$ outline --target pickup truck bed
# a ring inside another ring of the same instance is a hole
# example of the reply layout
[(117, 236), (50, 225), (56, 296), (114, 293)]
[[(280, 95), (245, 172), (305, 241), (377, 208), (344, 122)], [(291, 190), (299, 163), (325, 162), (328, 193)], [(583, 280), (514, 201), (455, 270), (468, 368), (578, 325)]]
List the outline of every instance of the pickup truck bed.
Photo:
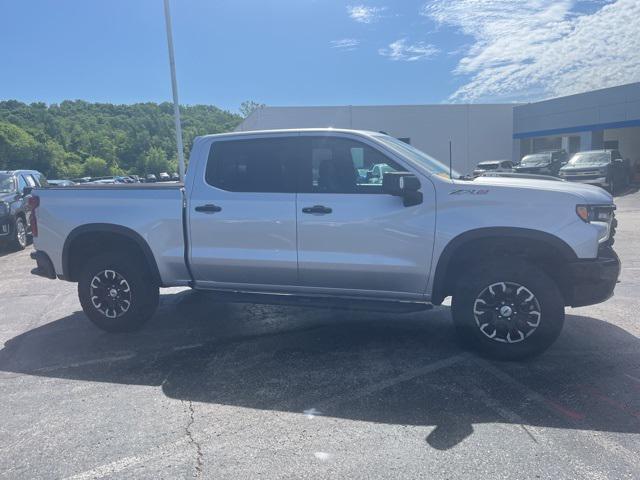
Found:
[(185, 247), (183, 223), (183, 184), (117, 184), (59, 187), (40, 189), (37, 193), (41, 200), (38, 209), (39, 238), (51, 244), (47, 251), (59, 276), (70, 279), (74, 279), (73, 260), (74, 242), (80, 242), (86, 232), (99, 232), (103, 243), (97, 250), (110, 248), (109, 244), (110, 234), (136, 235), (139, 243), (148, 247), (148, 252), (156, 259), (162, 258), (162, 262), (156, 262), (160, 285), (189, 285), (190, 279), (185, 262)]

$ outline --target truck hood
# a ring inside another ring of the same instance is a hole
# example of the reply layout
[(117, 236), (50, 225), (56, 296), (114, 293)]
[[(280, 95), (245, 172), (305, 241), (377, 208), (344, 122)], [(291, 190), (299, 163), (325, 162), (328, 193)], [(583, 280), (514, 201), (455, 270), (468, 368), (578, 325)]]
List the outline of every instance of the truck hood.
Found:
[(494, 186), (506, 188), (544, 190), (572, 194), (581, 198), (584, 203), (589, 204), (613, 204), (613, 198), (607, 191), (599, 187), (585, 184), (554, 180), (544, 180), (520, 178), (500, 177), (479, 177), (471, 182), (460, 182), (459, 185), (463, 184), (469, 188), (488, 187)]

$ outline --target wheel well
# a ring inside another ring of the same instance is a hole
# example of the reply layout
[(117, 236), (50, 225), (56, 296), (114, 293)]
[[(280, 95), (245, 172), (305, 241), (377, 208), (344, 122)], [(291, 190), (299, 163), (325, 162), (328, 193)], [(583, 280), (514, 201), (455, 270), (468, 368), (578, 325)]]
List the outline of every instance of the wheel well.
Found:
[(146, 243), (142, 240), (137, 238), (135, 232), (127, 233), (116, 231), (95, 230), (76, 233), (65, 242), (63, 253), (63, 268), (65, 280), (77, 281), (82, 267), (87, 260), (99, 254), (111, 252), (130, 255), (134, 258), (142, 259), (148, 268), (154, 284), (161, 286), (161, 281), (156, 262)]
[(567, 277), (567, 270), (566, 266), (570, 259), (566, 251), (553, 243), (525, 237), (488, 236), (463, 242), (461, 242), (448, 252), (443, 265), (439, 263), (436, 272), (432, 297), (432, 303), (440, 304), (445, 297), (453, 294), (459, 278), (463, 276), (474, 265), (496, 258), (514, 257), (526, 260), (540, 268), (556, 282), (565, 300), (570, 298), (570, 283)]

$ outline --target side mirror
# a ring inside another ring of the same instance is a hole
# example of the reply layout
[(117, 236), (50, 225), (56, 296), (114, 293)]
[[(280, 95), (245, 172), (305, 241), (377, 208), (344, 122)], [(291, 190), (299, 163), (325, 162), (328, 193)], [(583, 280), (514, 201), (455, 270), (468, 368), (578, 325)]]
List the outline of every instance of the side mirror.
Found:
[(401, 196), (403, 199), (403, 203), (406, 207), (420, 204), (423, 200), (423, 195), (419, 190), (421, 186), (419, 179), (414, 175), (408, 172), (386, 172), (383, 176), (382, 186), (385, 193), (395, 196)]
[(31, 194), (33, 190), (33, 187), (27, 186), (23, 188), (22, 192), (23, 196), (27, 196)]

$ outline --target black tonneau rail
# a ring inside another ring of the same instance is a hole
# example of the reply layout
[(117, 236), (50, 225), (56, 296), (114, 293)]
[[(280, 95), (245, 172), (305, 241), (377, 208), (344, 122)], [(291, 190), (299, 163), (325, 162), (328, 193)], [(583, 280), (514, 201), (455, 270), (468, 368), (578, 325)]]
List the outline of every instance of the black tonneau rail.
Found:
[(135, 189), (147, 189), (151, 190), (156, 189), (180, 189), (184, 188), (184, 184), (180, 182), (160, 182), (156, 183), (129, 183), (107, 184), (79, 184), (68, 186), (55, 186), (37, 187), (37, 189), (56, 190), (94, 190), (98, 189), (102, 190)]
[(563, 179), (549, 175), (531, 174), (524, 173), (498, 172), (486, 172), (479, 176), (488, 177), (502, 177), (511, 178), (534, 179), (540, 180), (561, 181), (565, 181)]

